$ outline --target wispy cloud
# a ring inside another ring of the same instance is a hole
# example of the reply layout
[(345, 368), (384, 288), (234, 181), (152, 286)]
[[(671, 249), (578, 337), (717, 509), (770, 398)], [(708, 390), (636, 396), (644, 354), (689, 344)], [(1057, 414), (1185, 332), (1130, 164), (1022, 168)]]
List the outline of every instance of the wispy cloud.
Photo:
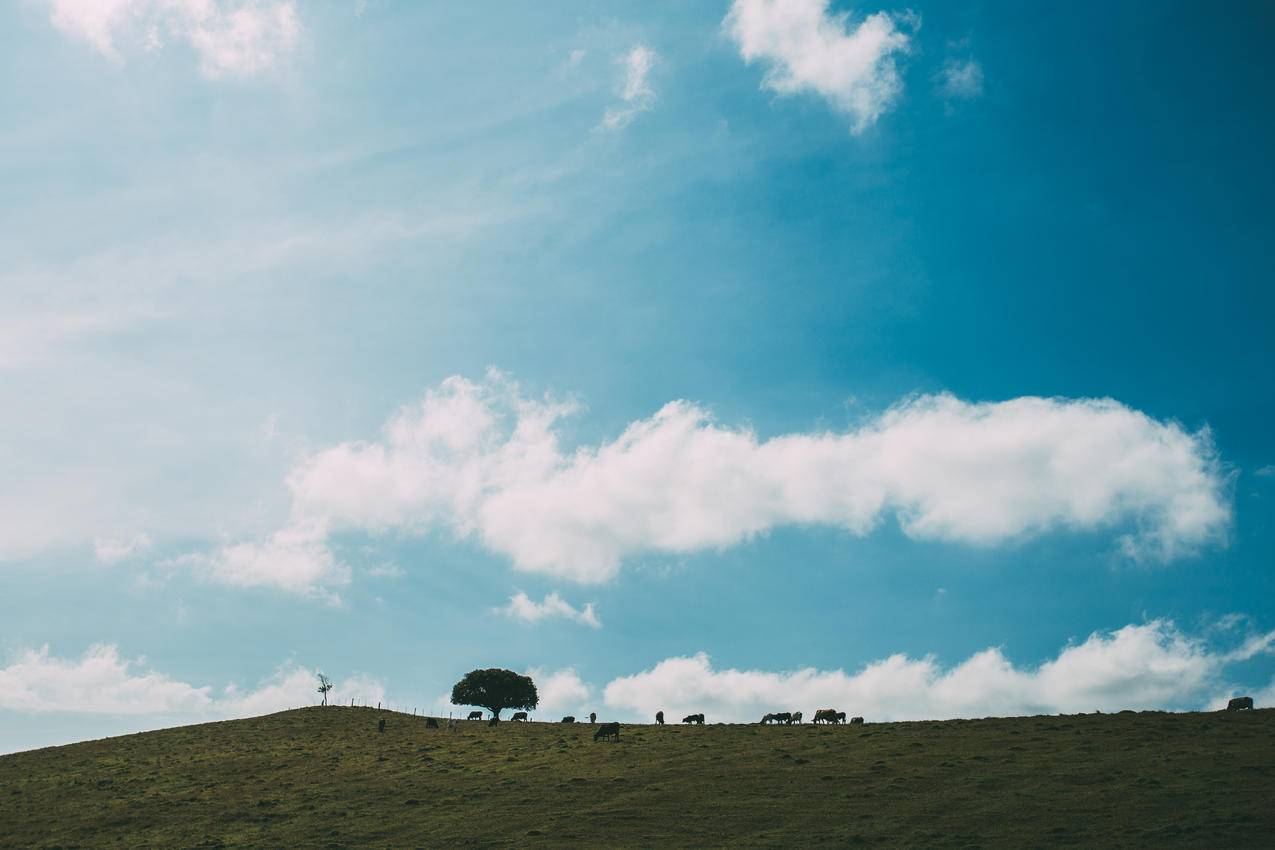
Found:
[(86, 42), (106, 57), (122, 62), (121, 43), (127, 43), (147, 51), (160, 50), (168, 39), (184, 42), (198, 53), (201, 72), (208, 78), (252, 75), (271, 68), (296, 47), (302, 29), (294, 0), (48, 0), (51, 22), (62, 32)]
[(910, 51), (911, 37), (904, 29), (919, 26), (919, 21), (912, 15), (895, 16), (878, 11), (852, 26), (849, 13), (831, 14), (828, 0), (735, 0), (723, 24), (738, 46), (745, 62), (760, 60), (770, 65), (762, 86), (784, 96), (810, 91), (825, 98), (834, 108), (852, 118), (852, 130), (858, 134), (874, 123), (894, 102), (902, 90), (902, 81), (896, 63), (897, 57)]
[(956, 100), (973, 100), (983, 95), (984, 76), (981, 64), (972, 57), (961, 60), (949, 59), (936, 77), (941, 95), (949, 102)]
[(512, 619), (535, 623), (545, 619), (559, 618), (600, 629), (601, 623), (595, 612), (593, 603), (586, 603), (580, 610), (574, 607), (555, 592), (547, 594), (539, 604), (521, 591), (513, 596), (507, 605), (494, 610)]
[[(650, 73), (657, 59), (655, 52), (643, 45), (636, 45), (624, 56), (620, 63), (623, 70), (623, 83), (620, 93), (621, 103), (606, 110), (599, 126), (601, 130), (614, 131), (624, 128), (639, 114), (652, 108), (656, 95), (649, 81)], [(579, 51), (573, 51), (572, 60), (574, 65)]]
[(98, 538), (94, 544), (94, 556), (100, 562), (106, 564), (115, 564), (141, 554), (149, 550), (152, 544), (151, 538), (146, 533), (139, 533), (127, 541), (108, 538)]

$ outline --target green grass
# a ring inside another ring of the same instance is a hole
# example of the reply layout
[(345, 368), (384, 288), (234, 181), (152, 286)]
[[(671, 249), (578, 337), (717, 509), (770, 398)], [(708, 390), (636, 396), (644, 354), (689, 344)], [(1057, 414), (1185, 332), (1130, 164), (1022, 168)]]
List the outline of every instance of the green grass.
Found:
[[(625, 726), (620, 744), (593, 743), (589, 725), (464, 723), (460, 733), (426, 729), (423, 719), (359, 708), (330, 707), (295, 710), (258, 718), (170, 729), (0, 757), (0, 845), (7, 847), (269, 847), (620, 846), (804, 846), (1035, 847), (1040, 846), (1253, 847), (1275, 843), (1275, 709), (1237, 713), (1074, 715), (964, 721), (873, 724), (861, 727)], [(384, 735), (375, 730), (381, 716), (389, 719)]]

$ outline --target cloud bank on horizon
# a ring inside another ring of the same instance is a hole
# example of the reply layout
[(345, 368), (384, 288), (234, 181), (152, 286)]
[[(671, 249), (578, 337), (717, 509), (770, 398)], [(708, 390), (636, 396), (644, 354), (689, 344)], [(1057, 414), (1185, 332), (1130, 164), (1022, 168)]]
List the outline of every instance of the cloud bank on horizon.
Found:
[[(1168, 620), (1154, 620), (1088, 636), (1036, 667), (1014, 665), (1000, 648), (990, 647), (946, 669), (931, 656), (916, 659), (900, 653), (867, 664), (857, 671), (804, 669), (789, 671), (715, 669), (705, 653), (665, 659), (647, 670), (613, 679), (601, 689), (590, 686), (574, 668), (527, 670), (539, 687), (541, 713), (582, 713), (603, 708), (626, 721), (648, 722), (660, 709), (671, 717), (702, 711), (714, 722), (751, 722), (767, 711), (837, 707), (876, 721), (961, 718), (1166, 708), (1189, 710), (1220, 708), (1241, 689), (1227, 676), (1231, 666), (1275, 651), (1275, 631), (1253, 632), (1228, 649), (1187, 633)], [(124, 659), (115, 645), (95, 645), (78, 660), (51, 656), (48, 647), (23, 651), (0, 671), (0, 711), (203, 718), (245, 717), (315, 703), (315, 671), (301, 665), (282, 666), (273, 677), (247, 692), (231, 685), (218, 694), (143, 668), (144, 661)], [(339, 681), (331, 702), (388, 703), (385, 684), (357, 674)], [(1252, 694), (1258, 707), (1275, 706), (1274, 681)], [(437, 712), (454, 710), (446, 694), (433, 704)], [(1231, 631), (1239, 621), (1223, 622), (1218, 629)]]
[(350, 570), (331, 553), (330, 536), (343, 531), (423, 533), (443, 528), (507, 557), (515, 569), (587, 584), (613, 580), (626, 559), (645, 554), (673, 556), (734, 546), (781, 526), (831, 526), (862, 537), (892, 518), (911, 539), (980, 546), (1005, 545), (1048, 532), (1110, 532), (1120, 552), (1135, 560), (1170, 561), (1224, 540), (1232, 515), (1228, 474), (1206, 430), (1191, 434), (1175, 422), (1161, 422), (1113, 400), (1024, 397), (1000, 402), (967, 402), (946, 394), (911, 397), (850, 430), (785, 434), (765, 439), (748, 429), (724, 426), (700, 405), (676, 400), (611, 440), (567, 450), (560, 444), (559, 425), (578, 408), (570, 402), (525, 398), (514, 382), (494, 372), (483, 383), (452, 377), (389, 419), (379, 440), (348, 442), (313, 452), (287, 476), (293, 515), (287, 525), (262, 543), (246, 542), (187, 559), (210, 578), (234, 586), (269, 586), (302, 593), (327, 593), (349, 582)]

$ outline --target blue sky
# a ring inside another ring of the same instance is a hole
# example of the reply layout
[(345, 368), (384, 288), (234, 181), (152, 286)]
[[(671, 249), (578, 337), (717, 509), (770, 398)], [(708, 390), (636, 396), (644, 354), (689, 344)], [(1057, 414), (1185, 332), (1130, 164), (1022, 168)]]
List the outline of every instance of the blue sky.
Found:
[(447, 712), (439, 698), (472, 667), (535, 670), (547, 714), (593, 711), (625, 720), (700, 709), (724, 720), (832, 703), (877, 719), (1153, 707), (1196, 709), (1242, 691), (1275, 705), (1273, 351), (1270, 8), (1153, 3), (1051, 10), (1004, 3), (903, 8), (791, 2), (506, 4), (497, 12), (451, 4), (32, 0), (0, 8), (0, 510), (0, 751), (310, 703), (317, 669), (336, 680), (335, 696)]

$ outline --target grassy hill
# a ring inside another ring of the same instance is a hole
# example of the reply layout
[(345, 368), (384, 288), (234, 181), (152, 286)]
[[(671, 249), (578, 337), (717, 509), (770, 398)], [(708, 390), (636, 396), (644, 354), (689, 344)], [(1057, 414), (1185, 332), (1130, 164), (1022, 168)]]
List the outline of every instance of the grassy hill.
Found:
[(7, 847), (233, 847), (647, 846), (661, 844), (707, 846), (909, 845), (931, 847), (1120, 846), (1269, 847), (1275, 833), (1275, 710), (1236, 713), (1080, 715), (832, 727), (767, 727), (740, 725), (625, 727), (619, 744), (594, 743), (589, 725), (464, 723), (460, 733), (426, 729), (423, 719), (369, 709), (334, 707), (295, 710), (258, 718), (177, 728), (0, 757), (0, 845)]

